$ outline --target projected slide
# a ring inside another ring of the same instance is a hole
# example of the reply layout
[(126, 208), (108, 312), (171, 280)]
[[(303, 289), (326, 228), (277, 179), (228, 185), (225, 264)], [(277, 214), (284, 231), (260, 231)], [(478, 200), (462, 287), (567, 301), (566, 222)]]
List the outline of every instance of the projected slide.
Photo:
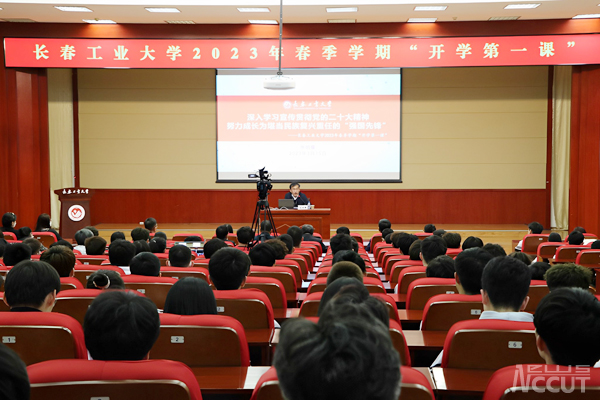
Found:
[(339, 70), (319, 70), (284, 70), (285, 75), (294, 77), (296, 88), (288, 90), (269, 90), (263, 88), (264, 79), (275, 74), (271, 71), (243, 70), (217, 70), (217, 169), (218, 181), (255, 181), (247, 175), (265, 166), (275, 181), (299, 181), (303, 182), (328, 181), (344, 182), (357, 181), (400, 181), (401, 177), (401, 106), (401, 75), (399, 69)]

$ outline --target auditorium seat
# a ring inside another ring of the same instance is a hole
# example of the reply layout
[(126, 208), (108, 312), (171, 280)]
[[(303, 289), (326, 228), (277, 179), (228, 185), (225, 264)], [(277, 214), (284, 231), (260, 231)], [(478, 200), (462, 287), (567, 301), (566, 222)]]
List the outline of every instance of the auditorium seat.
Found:
[(544, 242), (539, 245), (537, 251), (537, 257), (538, 261), (551, 260), (553, 259), (557, 249), (565, 244), (561, 242)]
[(373, 235), (371, 239), (370, 249), (371, 254), (373, 254), (374, 249), (376, 245), (384, 240), (381, 233), (377, 233)]
[(537, 250), (539, 245), (548, 241), (549, 234), (526, 234), (523, 238), (521, 251), (526, 254), (531, 255), (537, 255)]
[(432, 297), (428, 300), (423, 312), (421, 330), (426, 331), (448, 331), (454, 323), (465, 320), (478, 319), (483, 311), (482, 296), (478, 295), (444, 294), (440, 294)]
[(350, 236), (355, 238), (359, 244), (363, 244), (364, 241), (362, 235), (358, 233), (354, 232), (352, 232), (351, 231)]
[[(263, 291), (267, 296), (271, 302), (276, 319), (286, 317), (287, 307), (288, 302), (286, 293), (283, 285), (280, 280), (271, 277), (253, 276), (247, 276), (244, 288), (247, 289), (257, 289)], [(295, 299), (292, 301), (297, 304)]]
[(549, 289), (545, 280), (532, 280), (530, 284), (530, 288), (528, 293), (529, 301), (524, 311), (534, 313), (540, 301), (544, 297), (549, 293)]
[(310, 249), (302, 248), (295, 248), (293, 253), (291, 254), (294, 255), (304, 257), (308, 270), (312, 270), (314, 267), (316, 263), (317, 259), (314, 258), (314, 255)]
[(51, 245), (57, 241), (56, 235), (54, 233), (50, 232), (32, 232), (31, 234), (33, 238), (34, 238), (41, 242), (44, 247), (49, 248)]
[[(382, 282), (378, 278), (364, 277), (363, 282), (365, 286), (369, 291), (371, 293), (386, 293), (385, 289)], [(309, 285), (307, 290), (307, 294), (324, 291), (327, 285), (327, 278), (315, 278)]]
[(405, 268), (413, 266), (423, 267), (422, 261), (406, 260), (402, 261), (398, 261), (393, 263), (390, 269), (390, 274), (385, 276), (390, 282), (390, 287), (393, 288), (398, 284), (399, 278), (402, 271)]
[(443, 351), (441, 368), (478, 369), (495, 370), (509, 365), (545, 362), (538, 353), (536, 345), (535, 328), (533, 322), (517, 322), (501, 320), (469, 320), (459, 322), (453, 325), (446, 336)]
[(526, 364), (524, 365), (511, 365), (498, 370), (491, 376), (484, 393), (483, 400), (540, 400), (569, 398), (569, 400), (594, 400), (598, 398), (600, 391), (600, 369), (596, 368), (535, 364)]
[(398, 288), (397, 292), (400, 294), (407, 294), (410, 284), (417, 279), (426, 278), (426, 266), (414, 266), (412, 267), (403, 268), (400, 272), (398, 279)]
[(186, 268), (178, 267), (162, 266), (160, 269), (161, 276), (170, 278), (181, 279), (188, 277), (193, 277), (201, 279), (209, 283), (209, 273), (207, 268), (201, 267), (184, 267)]
[(163, 309), (166, 297), (173, 284), (177, 282), (177, 279), (166, 277), (155, 277), (136, 275), (127, 275), (122, 277), (123, 280), (127, 289), (135, 290), (143, 294), (155, 303), (158, 309)]
[(274, 315), (272, 306), (270, 301), (265, 293), (257, 289), (240, 289), (236, 290), (215, 290), (214, 293), (216, 299), (218, 315), (226, 315), (235, 318), (243, 325), (246, 331), (253, 329), (267, 329), (272, 331), (274, 328)]
[(82, 263), (80, 264), (89, 265), (100, 265), (104, 262), (109, 260), (109, 259), (108, 255), (76, 255), (76, 259), (80, 261)]
[(407, 342), (401, 327), (400, 323), (396, 320), (390, 319), (389, 324), (389, 331), (391, 340), (394, 347), (399, 354), (401, 363), (402, 365), (409, 366), (411, 365), (411, 360)]
[(191, 368), (200, 367), (232, 367), (239, 366), (246, 367), (250, 365), (248, 345), (244, 329), (239, 321), (225, 315), (181, 315), (162, 313), (160, 317), (160, 334), (150, 352), (150, 359), (165, 359), (183, 362)]
[(173, 241), (180, 242), (184, 241), (185, 238), (192, 236), (196, 236), (200, 237), (201, 241), (204, 241), (204, 239), (202, 235), (198, 233), (176, 233), (178, 234), (174, 234), (171, 240)]
[(417, 232), (413, 234), (419, 238), (419, 240), (423, 240), (428, 237), (433, 235), (433, 233), (421, 232)]
[(448, 248), (446, 254), (448, 256), (452, 258), (454, 258), (463, 251), (459, 248)]
[[(315, 293), (308, 294), (300, 306), (299, 316), (306, 317), (317, 317), (321, 299), (324, 292), (313, 292)], [(371, 293), (370, 295), (379, 299), (385, 304), (388, 309), (390, 319), (394, 320), (399, 323), (401, 322), (398, 315), (398, 311), (395, 300), (390, 295), (381, 293)]]
[(17, 353), (26, 365), (37, 363), (48, 360), (77, 358), (82, 359), (87, 359), (87, 353), (82, 326), (79, 322), (70, 316), (57, 313), (39, 312), (0, 312), (0, 334), (2, 342)]
[(380, 250), (378, 255), (376, 258), (376, 260), (379, 266), (383, 266), (383, 261), (385, 256), (388, 255), (388, 257), (392, 255), (401, 255), (400, 249), (399, 248), (391, 247), (387, 247)]
[(392, 248), (393, 246), (393, 244), (388, 244), (383, 241), (378, 243), (373, 247), (373, 255), (375, 260), (377, 260), (380, 252), (385, 248)]
[(590, 246), (581, 246), (563, 245), (565, 246), (558, 247), (554, 256), (553, 263), (574, 263), (576, 260), (580, 252), (586, 250), (590, 250)]
[(423, 310), (429, 299), (434, 296), (440, 294), (454, 294), (458, 293), (456, 286), (456, 282), (454, 278), (421, 278), (414, 281), (410, 284), (407, 292), (406, 309), (409, 310)]
[(314, 266), (310, 266), (310, 270), (305, 258), (300, 255), (291, 254), (287, 254), (286, 256), (285, 254), (285, 260), (295, 260), (299, 265), (302, 273), (302, 277), (307, 276), (308, 273), (313, 273), (312, 269)]
[(31, 400), (64, 399), (124, 400), (137, 398), (147, 400), (201, 400), (202, 398), (197, 379), (189, 367), (180, 362), (168, 360), (116, 361), (81, 360), (53, 360), (29, 366), (27, 370), (31, 385)]
[(285, 289), (287, 300), (296, 300), (297, 287), (295, 275), (291, 269), (287, 267), (281, 267), (277, 266), (269, 267), (251, 265), (249, 276), (264, 277), (270, 277), (279, 280), (283, 285)]
[(593, 268), (595, 269), (600, 268), (600, 250), (591, 249), (587, 249), (580, 252), (577, 256), (575, 263), (583, 266), (589, 268)]
[(109, 270), (117, 272), (119, 275), (124, 276), (125, 274), (121, 268), (109, 265), (75, 265), (74, 272), (74, 277), (81, 282), (84, 287), (86, 287), (89, 277), (95, 272), (99, 270)]
[(280, 260), (276, 260), (275, 265), (273, 266), (283, 267), (287, 267), (291, 269), (294, 273), (296, 279), (296, 283), (297, 287), (301, 287), (302, 283), (302, 280), (307, 278), (308, 274), (304, 274), (299, 264), (296, 260), (288, 259), (284, 259)]
[(84, 289), (84, 285), (76, 278), (74, 277), (61, 277), (60, 280), (61, 286), (60, 291), (67, 290), (80, 289)]
[(382, 262), (377, 265), (381, 267), (386, 276), (389, 276), (391, 270), (391, 266), (398, 261), (410, 261), (410, 256), (397, 253), (393, 252), (386, 252), (382, 258)]
[(17, 238), (15, 234), (11, 232), (3, 232), (3, 237), (6, 241), (7, 240), (17, 241)]
[(58, 293), (56, 297), (56, 302), (52, 313), (59, 313), (68, 315), (74, 318), (82, 325), (84, 320), (85, 314), (91, 303), (103, 290), (91, 289), (77, 289), (75, 290), (70, 290)]

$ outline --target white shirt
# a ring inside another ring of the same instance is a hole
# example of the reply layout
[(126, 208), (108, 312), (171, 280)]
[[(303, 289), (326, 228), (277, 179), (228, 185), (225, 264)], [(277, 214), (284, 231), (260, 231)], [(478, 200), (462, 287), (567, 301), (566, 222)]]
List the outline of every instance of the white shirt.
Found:
[(87, 255), (86, 253), (86, 249), (84, 245), (78, 245), (74, 247), (73, 250), (76, 250), (80, 252), (82, 256), (83, 255)]

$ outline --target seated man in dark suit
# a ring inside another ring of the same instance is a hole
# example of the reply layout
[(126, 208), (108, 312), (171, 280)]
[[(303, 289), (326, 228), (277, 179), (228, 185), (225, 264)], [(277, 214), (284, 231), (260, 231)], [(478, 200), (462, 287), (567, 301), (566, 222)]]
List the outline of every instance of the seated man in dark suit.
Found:
[(261, 233), (260, 234), (255, 236), (254, 239), (255, 241), (264, 242), (264, 241), (274, 239), (275, 237), (271, 235), (272, 229), (272, 225), (270, 221), (268, 220), (263, 220), (260, 224), (260, 229)]
[(321, 238), (314, 236), (313, 235), (314, 231), (314, 227), (310, 224), (306, 224), (301, 227), (302, 232), (303, 240), (304, 241), (318, 242), (320, 245), (322, 249), (322, 253), (326, 253), (328, 248), (323, 242)]
[(290, 187), (290, 192), (285, 194), (285, 199), (293, 199), (294, 201), (294, 206), (303, 205), (309, 205), (310, 203), (308, 198), (300, 190), (300, 184), (297, 182), (292, 182), (289, 187)]

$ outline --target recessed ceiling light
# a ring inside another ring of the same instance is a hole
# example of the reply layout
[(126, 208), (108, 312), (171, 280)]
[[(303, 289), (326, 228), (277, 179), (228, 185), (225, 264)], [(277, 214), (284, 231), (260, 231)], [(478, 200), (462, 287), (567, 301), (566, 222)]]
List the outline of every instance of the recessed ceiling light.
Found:
[(357, 12), (359, 8), (355, 7), (333, 7), (331, 8), (326, 8), (326, 11), (329, 13), (340, 13)]
[(533, 4), (510, 4), (504, 7), (504, 9), (534, 9), (540, 6), (541, 4), (539, 3), (535, 4), (531, 3)]
[(356, 19), (328, 19), (328, 23), (356, 23)]
[(582, 15), (577, 15), (572, 18), (574, 19), (579, 19), (596, 18), (600, 18), (600, 14), (580, 14)]
[(277, 25), (278, 23), (278, 21), (274, 20), (247, 20), (252, 24), (266, 24)]
[(238, 7), (237, 10), (240, 12), (270, 12), (270, 9), (266, 7), (250, 8), (243, 8)]
[(413, 23), (432, 23), (437, 21), (437, 18), (411, 18), (406, 22)]
[(86, 7), (68, 6), (55, 6), (55, 8), (61, 11), (70, 12), (93, 12), (92, 10)]
[(162, 8), (150, 7), (146, 7), (145, 9), (150, 12), (159, 13), (180, 13), (180, 10), (176, 8)]
[(414, 9), (414, 11), (443, 11), (447, 9), (447, 6), (416, 6)]
[(499, 17), (493, 17), (489, 18), (489, 21), (500, 21), (513, 20), (517, 20), (521, 17), (519, 16), (501, 16)]
[(189, 20), (166, 20), (165, 22), (168, 24), (195, 24), (195, 21)]
[(116, 22), (112, 20), (104, 19), (84, 19), (83, 21), (87, 23), (94, 24), (116, 24)]

